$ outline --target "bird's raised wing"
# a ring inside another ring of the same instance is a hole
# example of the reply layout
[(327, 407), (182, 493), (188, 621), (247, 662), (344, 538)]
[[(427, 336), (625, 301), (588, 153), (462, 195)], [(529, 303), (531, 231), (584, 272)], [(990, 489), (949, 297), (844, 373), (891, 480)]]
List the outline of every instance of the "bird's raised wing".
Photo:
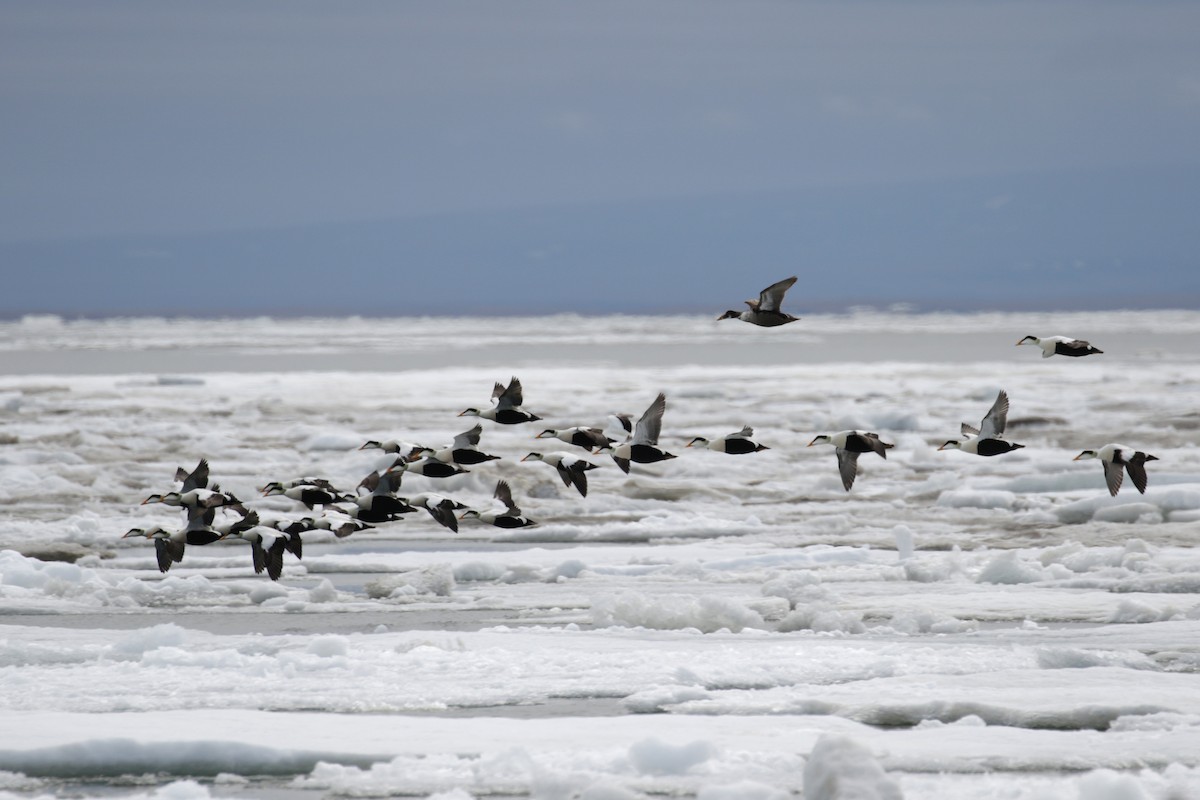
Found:
[(209, 465), (206, 459), (200, 459), (198, 465), (191, 473), (187, 473), (182, 467), (178, 468), (176, 474), (176, 480), (182, 481), (182, 487), (180, 491), (185, 494), (195, 489), (202, 489), (207, 488), (209, 479)]
[(511, 489), (508, 483), (501, 479), (497, 484), (494, 494), (494, 498), (498, 500), (505, 506), (510, 514), (518, 515), (521, 513), (519, 508), (514, 504), (511, 493)]
[(514, 375), (506, 388), (497, 382), (494, 388), (492, 397), (497, 403), (497, 409), (515, 408), (521, 406), (523, 402), (523, 393), (520, 381)]
[(762, 291), (756, 306), (757, 310), (767, 312), (779, 312), (786, 291), (797, 282), (797, 277), (793, 276), (773, 284)]
[(472, 429), (463, 432), (456, 435), (452, 445), (453, 449), (472, 449), (478, 446), (481, 436), (482, 428), (482, 424), (476, 424)]
[(641, 444), (656, 445), (660, 434), (662, 417), (665, 411), (666, 402), (665, 394), (660, 392), (656, 398), (639, 419), (634, 429), (631, 441), (635, 444)]
[(991, 438), (1000, 436), (1004, 433), (1009, 407), (1009, 400), (1005, 391), (1001, 390), (998, 394), (996, 401), (981, 422), (979, 435), (983, 438)]

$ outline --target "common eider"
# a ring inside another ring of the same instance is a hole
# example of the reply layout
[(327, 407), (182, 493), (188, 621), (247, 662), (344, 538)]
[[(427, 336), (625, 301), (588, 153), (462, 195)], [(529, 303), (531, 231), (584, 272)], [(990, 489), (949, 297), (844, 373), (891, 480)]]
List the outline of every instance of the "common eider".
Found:
[(627, 441), (601, 448), (601, 452), (607, 452), (622, 471), (629, 474), (630, 462), (648, 464), (675, 458), (675, 455), (658, 446), (662, 418), (666, 407), (666, 395), (660, 392), (633, 427), (633, 432)]
[(875, 452), (886, 460), (886, 450), (894, 447), (894, 444), (883, 442), (878, 433), (854, 430), (849, 430), (831, 434), (819, 434), (807, 446), (827, 444), (835, 447), (841, 479), (845, 490), (850, 491), (857, 475), (857, 460), (860, 453)]
[(798, 281), (796, 275), (775, 283), (763, 290), (758, 299), (744, 301), (749, 308), (745, 311), (729, 310), (720, 316), (718, 320), (734, 318), (763, 327), (774, 327), (796, 321), (800, 318), (780, 311), (785, 292)]
[(540, 420), (540, 417), (521, 408), (523, 401), (523, 390), (520, 382), (514, 375), (506, 388), (499, 382), (495, 383), (491, 399), (497, 404), (492, 408), (481, 410), (474, 408), (469, 408), (461, 412), (458, 416), (475, 416), (494, 421), (500, 424), (518, 424)]
[(588, 491), (586, 472), (595, 469), (597, 465), (582, 458), (563, 451), (556, 451), (547, 453), (530, 452), (520, 460), (524, 462), (531, 460), (541, 461), (555, 467), (564, 484), (569, 487), (574, 486), (582, 496), (586, 496)]
[(1002, 438), (1006, 425), (1007, 414), (1009, 409), (1009, 400), (1005, 391), (1001, 390), (991, 408), (983, 418), (978, 428), (965, 423), (960, 425), (961, 438), (946, 441), (938, 450), (955, 449), (982, 456), (994, 456), (1010, 452), (1025, 445), (1010, 442)]
[(752, 440), (753, 430), (750, 426), (745, 426), (740, 431), (710, 440), (703, 437), (695, 437), (685, 446), (690, 447), (699, 445), (715, 451), (731, 454), (747, 454), (769, 449), (768, 447)]
[(512, 498), (511, 489), (507, 481), (499, 480), (497, 484), (493, 497), (501, 502), (505, 507), (504, 511), (494, 510), (479, 511), (475, 510), (467, 510), (461, 515), (460, 519), (474, 518), (491, 525), (505, 529), (513, 529), (535, 525), (534, 521), (523, 515), (520, 508), (516, 506)]
[(1121, 444), (1112, 443), (1095, 450), (1085, 450), (1072, 460), (1100, 459), (1104, 469), (1105, 479), (1110, 495), (1116, 496), (1121, 488), (1123, 477), (1122, 467), (1127, 471), (1138, 492), (1144, 494), (1147, 487), (1148, 478), (1144, 465), (1148, 461), (1158, 460), (1157, 457)]
[(606, 447), (616, 442), (606, 435), (602, 429), (594, 427), (575, 426), (559, 430), (551, 429), (544, 430), (535, 437), (539, 439), (554, 438), (583, 449), (590, 453), (597, 449)]
[(1038, 345), (1042, 350), (1042, 358), (1048, 358), (1056, 354), (1071, 357), (1080, 357), (1095, 354), (1100, 354), (1104, 352), (1096, 348), (1086, 341), (1063, 336), (1039, 337), (1029, 335), (1017, 342), (1015, 346), (1028, 345)]
[(438, 450), (431, 448), (422, 448), (418, 452), (443, 463), (461, 465), (477, 465), (488, 461), (500, 459), (502, 457), (484, 452), (478, 448), (482, 431), (482, 425), (477, 423), (474, 427), (455, 436), (452, 444), (445, 448)]

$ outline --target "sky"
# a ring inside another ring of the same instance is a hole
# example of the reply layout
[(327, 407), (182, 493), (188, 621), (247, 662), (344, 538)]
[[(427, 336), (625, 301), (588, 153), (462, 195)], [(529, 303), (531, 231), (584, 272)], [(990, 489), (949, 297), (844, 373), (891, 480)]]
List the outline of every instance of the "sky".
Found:
[(791, 297), (798, 310), (903, 302), (920, 308), (1194, 306), (1200, 298), (1199, 239), (1188, 213), (1200, 200), (1200, 7), (1190, 3), (952, 2), (472, 2), (46, 3), (0, 0), (0, 267), (7, 285), (0, 314), (488, 313), (723, 310), (789, 273), (802, 278)]

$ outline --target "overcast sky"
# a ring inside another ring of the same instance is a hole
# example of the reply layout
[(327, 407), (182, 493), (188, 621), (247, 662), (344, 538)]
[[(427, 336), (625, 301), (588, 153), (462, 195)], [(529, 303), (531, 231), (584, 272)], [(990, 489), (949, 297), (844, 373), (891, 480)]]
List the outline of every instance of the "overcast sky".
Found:
[[(543, 2), (49, 2), (0, 2), (0, 245), (97, 237), (147, 237), (451, 214), (573, 207), (858, 187), (869, 198), (871, 187), (1076, 170), (1187, 171), (1200, 167), (1200, 4), (1189, 2)], [(755, 284), (799, 268), (770, 265)], [(0, 270), (23, 270), (10, 247)], [(1195, 235), (1180, 231), (1179, 250), (1190, 246)]]

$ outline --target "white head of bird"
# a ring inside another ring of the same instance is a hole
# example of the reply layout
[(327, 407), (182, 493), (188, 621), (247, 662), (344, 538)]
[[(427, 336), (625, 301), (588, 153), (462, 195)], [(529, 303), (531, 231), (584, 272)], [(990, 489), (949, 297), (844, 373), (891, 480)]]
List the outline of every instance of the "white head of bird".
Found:
[(691, 447), (695, 445), (706, 446), (709, 442), (709, 440), (703, 437), (697, 437), (693, 438), (685, 447)]
[(1072, 460), (1074, 461), (1092, 459), (1100, 458), (1099, 452), (1095, 450), (1084, 450)]

